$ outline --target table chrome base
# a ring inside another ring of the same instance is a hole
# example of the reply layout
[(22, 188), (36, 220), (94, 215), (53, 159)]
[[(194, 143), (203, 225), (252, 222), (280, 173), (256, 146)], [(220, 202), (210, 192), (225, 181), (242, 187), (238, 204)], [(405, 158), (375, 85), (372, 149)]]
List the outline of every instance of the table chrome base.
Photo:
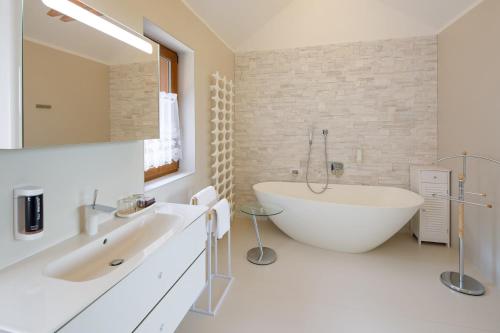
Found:
[(276, 252), (272, 249), (267, 247), (263, 247), (262, 250), (262, 254), (259, 247), (258, 247), (250, 249), (247, 253), (247, 260), (252, 263), (258, 265), (268, 265), (273, 263), (277, 260), (277, 256)]
[(484, 286), (478, 281), (471, 277), (466, 275), (463, 276), (462, 284), (460, 284), (460, 273), (454, 272), (445, 272), (441, 274), (441, 280), (443, 284), (454, 291), (473, 296), (480, 296), (484, 294), (485, 290)]

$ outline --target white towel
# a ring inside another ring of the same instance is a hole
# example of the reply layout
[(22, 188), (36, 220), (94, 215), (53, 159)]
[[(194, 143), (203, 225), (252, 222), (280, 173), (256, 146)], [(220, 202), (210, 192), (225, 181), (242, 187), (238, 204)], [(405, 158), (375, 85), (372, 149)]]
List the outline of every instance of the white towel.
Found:
[(223, 199), (216, 203), (213, 207), (213, 209), (216, 213), (216, 230), (215, 230), (217, 238), (220, 239), (230, 230), (230, 222), (231, 216), (230, 207), (229, 203), (227, 199)]
[(214, 187), (212, 186), (208, 186), (193, 196), (192, 199), (196, 199), (198, 205), (204, 205), (210, 207), (217, 201), (217, 193)]

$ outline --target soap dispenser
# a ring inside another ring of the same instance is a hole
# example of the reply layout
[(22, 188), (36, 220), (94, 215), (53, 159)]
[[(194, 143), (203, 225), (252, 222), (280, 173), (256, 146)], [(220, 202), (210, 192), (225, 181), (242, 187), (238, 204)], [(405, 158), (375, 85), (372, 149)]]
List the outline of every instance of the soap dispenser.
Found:
[(44, 223), (43, 198), (43, 194), (44, 192), (42, 188), (34, 186), (27, 186), (14, 189), (14, 236), (16, 240), (32, 240), (37, 239), (43, 236)]

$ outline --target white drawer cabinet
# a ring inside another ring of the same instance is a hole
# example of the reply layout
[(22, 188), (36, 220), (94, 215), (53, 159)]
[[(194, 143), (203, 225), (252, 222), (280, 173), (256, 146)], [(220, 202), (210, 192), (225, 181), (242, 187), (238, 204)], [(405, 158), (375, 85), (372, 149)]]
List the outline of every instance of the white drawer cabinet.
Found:
[(411, 166), (411, 190), (424, 196), (425, 200), (423, 207), (420, 209), (416, 217), (411, 223), (411, 231), (418, 239), (420, 245), (422, 241), (428, 242), (443, 243), (450, 246), (450, 201), (437, 198), (433, 198), (431, 194), (436, 194), (446, 196), (450, 195), (450, 180), (451, 170), (442, 168), (435, 166)]
[(202, 253), (192, 266), (175, 285), (172, 289), (158, 304), (134, 332), (137, 333), (173, 333), (191, 307), (195, 299), (199, 296), (205, 285), (206, 256)]
[(185, 293), (183, 294), (192, 297), (182, 301), (193, 304), (203, 287), (197, 286), (205, 279), (204, 264), (200, 269), (199, 258), (204, 258), (203, 254), (205, 249), (206, 233), (205, 218), (201, 217), (180, 233), (175, 236), (140, 266), (58, 331), (64, 333), (81, 333), (85, 332), (100, 333), (124, 333), (133, 332), (159, 302), (169, 294), (175, 292), (177, 286), (176, 282), (184, 276), (190, 276), (185, 284), (195, 280), (197, 284), (193, 286), (195, 296)]

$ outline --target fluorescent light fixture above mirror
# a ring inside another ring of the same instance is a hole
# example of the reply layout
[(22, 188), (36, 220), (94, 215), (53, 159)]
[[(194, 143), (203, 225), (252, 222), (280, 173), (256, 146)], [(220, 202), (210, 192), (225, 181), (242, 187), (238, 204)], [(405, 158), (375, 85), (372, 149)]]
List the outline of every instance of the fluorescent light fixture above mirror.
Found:
[(93, 28), (130, 45), (148, 54), (152, 54), (153, 48), (151, 44), (130, 32), (103, 18), (98, 16), (68, 0), (42, 0), (43, 3), (50, 8), (81, 22)]

